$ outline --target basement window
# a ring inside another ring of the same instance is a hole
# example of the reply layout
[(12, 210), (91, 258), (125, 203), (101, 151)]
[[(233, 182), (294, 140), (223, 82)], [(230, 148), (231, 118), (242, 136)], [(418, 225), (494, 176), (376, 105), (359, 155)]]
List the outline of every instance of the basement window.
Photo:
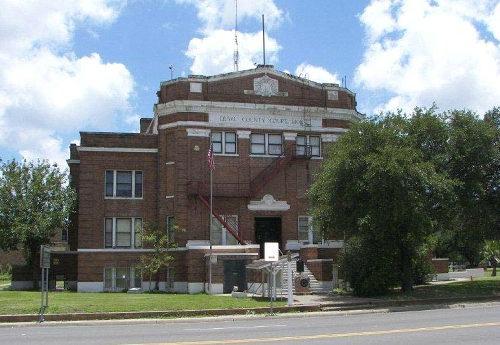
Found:
[(140, 288), (142, 280), (140, 270), (133, 267), (106, 267), (104, 270), (104, 291), (111, 291), (115, 292), (126, 291), (131, 288)]

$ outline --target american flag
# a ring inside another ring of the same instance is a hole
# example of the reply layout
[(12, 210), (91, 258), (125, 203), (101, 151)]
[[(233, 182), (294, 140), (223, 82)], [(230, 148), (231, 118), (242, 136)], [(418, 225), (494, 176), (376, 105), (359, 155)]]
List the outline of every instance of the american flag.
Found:
[(214, 160), (213, 149), (212, 145), (210, 145), (207, 156), (207, 160), (209, 168), (209, 169), (213, 171), (215, 168), (215, 164)]

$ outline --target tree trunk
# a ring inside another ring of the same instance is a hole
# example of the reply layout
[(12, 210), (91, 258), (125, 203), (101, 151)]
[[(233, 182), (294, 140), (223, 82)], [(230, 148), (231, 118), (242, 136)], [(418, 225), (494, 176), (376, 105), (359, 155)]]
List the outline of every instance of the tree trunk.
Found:
[(407, 293), (413, 291), (413, 280), (411, 262), (411, 257), (409, 249), (402, 245), (400, 247), (401, 269), (401, 288), (403, 293)]
[(493, 256), (491, 260), (491, 264), (493, 269), (492, 272), (492, 277), (495, 277), (497, 274), (497, 261), (496, 257)]

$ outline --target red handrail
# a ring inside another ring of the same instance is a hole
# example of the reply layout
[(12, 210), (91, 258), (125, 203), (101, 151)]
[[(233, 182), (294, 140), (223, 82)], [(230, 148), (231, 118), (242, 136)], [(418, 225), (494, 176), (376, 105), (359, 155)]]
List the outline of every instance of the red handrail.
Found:
[[(219, 215), (213, 210), (212, 209), (212, 214), (235, 239), (241, 244), (245, 244), (242, 239), (239, 235), (237, 231), (236, 231)], [(206, 207), (210, 210), (210, 205), (208, 201), (202, 195), (198, 194), (198, 197)]]

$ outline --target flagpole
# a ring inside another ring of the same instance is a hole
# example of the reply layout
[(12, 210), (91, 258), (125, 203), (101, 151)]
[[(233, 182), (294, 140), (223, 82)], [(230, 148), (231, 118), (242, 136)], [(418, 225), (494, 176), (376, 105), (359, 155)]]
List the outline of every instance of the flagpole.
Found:
[[(210, 245), (209, 269), (209, 294), (212, 294), (212, 238), (213, 216), (213, 166), (210, 166), (210, 216), (209, 221), (210, 219), (210, 225), (209, 229), (210, 233), (209, 235)], [(211, 149), (212, 161), (213, 159), (213, 148), (211, 145), (210, 151)]]

